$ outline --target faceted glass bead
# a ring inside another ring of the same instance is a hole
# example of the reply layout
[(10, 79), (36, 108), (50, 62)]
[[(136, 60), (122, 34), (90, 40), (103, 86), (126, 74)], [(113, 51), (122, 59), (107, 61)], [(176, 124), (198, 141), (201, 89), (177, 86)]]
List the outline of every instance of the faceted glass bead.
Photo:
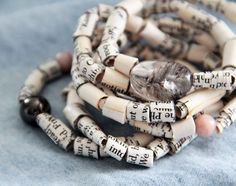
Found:
[(180, 64), (172, 62), (156, 61), (145, 61), (136, 65), (132, 70), (130, 79), (131, 85), (135, 93), (144, 100), (151, 101), (161, 100), (165, 101), (170, 100), (174, 100), (184, 96), (191, 89), (192, 83), (192, 74), (190, 70), (186, 67)]

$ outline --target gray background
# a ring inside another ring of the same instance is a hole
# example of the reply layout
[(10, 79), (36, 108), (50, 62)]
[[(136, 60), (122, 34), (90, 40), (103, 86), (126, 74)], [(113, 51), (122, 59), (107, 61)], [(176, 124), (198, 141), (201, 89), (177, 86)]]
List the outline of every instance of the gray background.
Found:
[[(72, 51), (72, 41), (71, 36), (74, 30), (78, 17), (88, 8), (95, 6), (99, 3), (106, 3), (113, 4), (118, 1), (73, 0), (67, 1), (57, 0), (43, 0), (39, 1), (35, 0), (28, 1), (24, 0), (0, 0), (0, 62), (1, 66), (0, 71), (1, 76), (0, 85), (0, 99), (1, 97), (0, 114), (0, 185), (120, 185), (236, 185), (236, 149), (235, 145), (236, 141), (236, 127), (232, 126), (224, 132), (221, 136), (217, 136), (207, 139), (197, 139), (183, 151), (177, 155), (173, 156), (168, 156), (154, 163), (153, 169), (142, 168), (112, 159), (107, 159), (97, 160), (75, 156), (71, 153), (66, 153), (53, 144), (45, 135), (41, 130), (25, 125), (21, 120), (18, 113), (17, 95), (20, 87), (27, 76), (36, 66), (49, 58), (54, 56), (58, 51), (67, 50)], [(44, 90), (43, 94), (50, 100), (53, 111), (53, 115), (66, 121), (62, 114), (64, 103), (60, 95), (62, 89), (70, 80), (69, 76), (67, 78), (54, 82)], [(115, 135), (127, 134), (132, 130), (127, 126), (122, 126), (115, 124), (110, 120), (101, 119), (99, 115), (97, 119), (104, 130)]]

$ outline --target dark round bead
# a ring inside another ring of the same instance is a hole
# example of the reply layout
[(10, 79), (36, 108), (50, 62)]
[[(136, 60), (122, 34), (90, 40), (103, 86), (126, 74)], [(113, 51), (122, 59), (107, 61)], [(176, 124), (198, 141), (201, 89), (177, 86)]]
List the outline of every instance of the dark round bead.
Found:
[(25, 99), (21, 104), (20, 109), (20, 114), (22, 119), (27, 123), (31, 125), (36, 125), (36, 116), (41, 113), (50, 113), (50, 109), (51, 110), (49, 102), (43, 97), (41, 96), (33, 96), (35, 97), (30, 97)]

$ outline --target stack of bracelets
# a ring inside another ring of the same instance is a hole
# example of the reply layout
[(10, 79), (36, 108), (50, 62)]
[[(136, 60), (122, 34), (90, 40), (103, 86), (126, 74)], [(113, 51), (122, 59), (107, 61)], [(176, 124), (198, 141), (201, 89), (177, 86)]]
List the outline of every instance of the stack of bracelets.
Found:
[[(97, 158), (110, 156), (120, 161), (125, 158), (126, 162), (142, 166), (151, 167), (154, 161), (168, 154), (174, 154), (180, 151), (198, 136), (207, 137), (215, 132), (220, 133), (236, 121), (236, 99), (235, 95), (236, 79), (236, 37), (234, 33), (225, 22), (198, 8), (203, 5), (210, 9), (220, 12), (231, 21), (236, 22), (236, 4), (222, 0), (189, 0), (189, 2), (176, 0), (125, 0), (113, 7), (102, 4), (85, 12), (79, 19), (78, 25), (73, 36), (74, 44), (74, 52), (73, 57), (68, 53), (59, 53), (55, 59), (41, 65), (30, 74), (24, 84), (19, 94), (20, 113), (24, 121), (38, 125), (52, 140), (56, 144), (67, 151), (73, 151), (75, 155), (87, 156)], [(71, 71), (72, 82), (63, 91), (67, 101), (63, 112), (70, 123), (70, 127), (59, 120), (50, 115), (50, 105), (46, 99), (38, 95), (42, 89), (45, 83)], [(85, 110), (85, 102), (93, 106), (105, 116), (122, 124), (127, 123), (134, 127), (136, 131), (132, 136), (118, 137), (105, 134), (95, 122), (92, 115)], [(80, 130), (84, 136), (77, 136), (73, 130)], [(197, 7), (190, 3), (197, 3)], [(200, 73), (199, 69), (205, 70)]]

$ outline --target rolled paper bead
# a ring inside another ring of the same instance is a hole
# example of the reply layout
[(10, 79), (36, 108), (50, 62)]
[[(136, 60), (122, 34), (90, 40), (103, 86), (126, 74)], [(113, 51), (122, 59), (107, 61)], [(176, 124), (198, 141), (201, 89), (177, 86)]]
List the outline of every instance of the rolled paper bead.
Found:
[(67, 97), (67, 96), (69, 92), (73, 89), (74, 89), (72, 80), (70, 83), (69, 83), (62, 89), (61, 94), (62, 97), (65, 98), (66, 101)]
[(152, 14), (154, 13), (158, 13), (155, 11), (155, 3), (157, 3), (160, 1), (153, 0), (149, 0), (145, 2), (143, 3), (145, 3), (143, 8), (140, 14), (142, 17), (147, 18)]
[(143, 18), (142, 18), (138, 16), (132, 15), (133, 16), (129, 16), (127, 21), (126, 30), (133, 33), (134, 34), (136, 34), (140, 32), (144, 25), (144, 21)]
[[(110, 89), (106, 87), (101, 84), (98, 84), (97, 87), (103, 91), (103, 92), (109, 96), (112, 96), (110, 95), (115, 96), (115, 93)], [(100, 108), (102, 108), (101, 106)]]
[[(122, 1), (115, 6), (116, 7), (121, 7), (130, 15), (128, 16), (133, 15), (134, 15), (140, 12), (142, 9), (144, 5), (145, 1), (141, 0), (126, 0)], [(135, 7), (134, 5), (135, 3)]]
[(119, 123), (124, 124), (126, 121), (126, 109), (128, 104), (131, 101), (127, 100), (113, 96), (108, 96), (108, 98), (106, 99), (102, 109), (102, 114), (107, 117), (119, 122)]
[(90, 118), (91, 117), (83, 116), (85, 117), (81, 117), (78, 121), (77, 119), (76, 126), (76, 128), (81, 131), (84, 135), (93, 141), (93, 142), (102, 147), (104, 147), (105, 143), (107, 139), (107, 137), (102, 131), (96, 124), (95, 121)]
[[(38, 67), (39, 70), (46, 74), (46, 81), (48, 81), (58, 77), (62, 74), (61, 66), (59, 65), (58, 61), (54, 60), (50, 60), (52, 61), (48, 61), (47, 63), (43, 64)], [(71, 64), (70, 65), (71, 67)]]
[(126, 162), (133, 164), (134, 164), (147, 167), (151, 167), (153, 166), (153, 162), (154, 158), (153, 151), (149, 149), (143, 147), (135, 146), (128, 146), (127, 153)]
[(98, 48), (97, 47), (97, 52), (102, 62), (106, 65), (113, 65), (115, 57), (117, 56), (119, 52), (118, 47), (116, 43), (103, 42), (103, 44), (102, 42)]
[(112, 157), (120, 161), (124, 156), (125, 155), (128, 148), (128, 145), (114, 137), (110, 135), (108, 135), (108, 137), (107, 142), (105, 146), (104, 151), (105, 152), (111, 156)]
[(79, 136), (75, 138), (73, 145), (74, 154), (77, 155), (83, 156), (96, 158), (96, 159), (100, 158), (98, 156), (98, 145), (91, 140), (87, 138), (83, 137), (79, 137)]
[(206, 107), (203, 111), (204, 114), (211, 114), (218, 113), (221, 109), (222, 111), (222, 109), (224, 106), (224, 102), (221, 100), (213, 104), (208, 107)]
[[(102, 157), (108, 157), (111, 156), (104, 151), (104, 147), (99, 147), (99, 156)], [(124, 137), (116, 137), (118, 140), (124, 143), (126, 142), (126, 138)]]
[(217, 69), (216, 68), (221, 66), (222, 62), (222, 59), (218, 56), (215, 54), (211, 52), (210, 52), (206, 54), (202, 60), (203, 62), (204, 69), (211, 70)]
[(232, 124), (236, 121), (236, 98), (233, 98), (232, 100), (227, 103), (225, 107), (224, 107), (216, 118), (217, 126), (216, 124), (217, 130), (217, 132), (220, 133), (222, 132), (224, 128), (226, 128)]
[(85, 77), (90, 81), (94, 83), (99, 82), (101, 78), (103, 75), (105, 69), (104, 65), (97, 63), (95, 63), (91, 57), (86, 54), (82, 55), (80, 55), (78, 60), (79, 64), (79, 69), (80, 75), (84, 76)]
[(221, 21), (218, 21), (212, 26), (211, 33), (221, 48), (223, 48), (226, 42), (230, 40), (235, 37), (235, 34), (234, 33), (224, 21), (220, 20)]
[(217, 49), (218, 45), (215, 40), (211, 35), (204, 31), (198, 29), (194, 35), (193, 38), (195, 41), (201, 45), (206, 46), (209, 50), (214, 51)]
[(74, 31), (73, 37), (75, 38), (79, 36), (83, 36), (92, 37), (95, 26), (99, 18), (97, 14), (96, 10), (95, 8), (93, 12), (93, 10), (86, 13), (81, 16), (78, 21), (78, 25), (75, 32)]
[(217, 22), (218, 21), (217, 18), (209, 14), (203, 10), (198, 9), (192, 6), (188, 3), (186, 2), (173, 0), (170, 6), (172, 10), (176, 10), (176, 15), (185, 21), (185, 22), (190, 23), (202, 29), (207, 31), (211, 30), (213, 24)]
[(152, 135), (144, 133), (135, 133), (131, 136), (126, 137), (126, 141), (125, 141), (128, 145), (141, 146), (143, 147), (150, 143), (154, 138)]
[(113, 10), (107, 20), (105, 28), (103, 34), (102, 41), (111, 42), (117, 42), (117, 41), (120, 36), (124, 31), (126, 25), (127, 19), (127, 14), (125, 10), (121, 8), (117, 8)]
[(187, 116), (190, 112), (192, 116), (193, 115), (201, 111), (208, 106), (212, 104), (217, 102), (225, 95), (226, 91), (224, 90), (202, 89), (193, 92), (182, 98), (178, 100), (177, 99), (176, 108), (176, 116), (179, 118), (183, 118)]
[(122, 73), (127, 76), (131, 75), (130, 74), (131, 69), (139, 62), (138, 58), (127, 56), (129, 55), (119, 54), (118, 54), (114, 61), (114, 66), (115, 70), (116, 70)]
[(161, 138), (156, 138), (154, 141), (150, 142), (147, 146), (147, 148), (151, 149), (154, 153), (154, 160), (157, 160), (166, 155), (169, 151), (170, 150), (168, 144), (165, 139)]
[(217, 44), (213, 37), (206, 32), (204, 31), (191, 26), (191, 25), (184, 22), (181, 19), (168, 17), (161, 17), (161, 18), (157, 20), (157, 24), (160, 29), (164, 32), (181, 37), (181, 35), (184, 31), (185, 34), (184, 37), (194, 41), (206, 47), (211, 50), (216, 50), (217, 46)]
[(195, 123), (193, 119), (194, 118), (190, 116), (185, 119), (181, 120), (171, 124), (171, 130), (173, 134), (173, 139), (179, 139), (189, 136), (194, 135), (196, 132), (196, 127)]
[(141, 36), (146, 40), (153, 46), (155, 46), (161, 44), (166, 38), (166, 34), (164, 33), (160, 30), (150, 21), (148, 21), (143, 29), (140, 33)]
[(193, 34), (193, 29), (191, 29), (192, 27), (190, 25), (183, 22), (181, 19), (169, 17), (167, 15), (166, 17), (162, 17), (156, 20), (155, 20), (157, 25), (160, 29), (165, 31), (170, 32), (173, 34), (176, 34), (180, 31), (178, 30), (182, 30), (183, 23), (184, 25), (185, 23), (185, 27), (188, 27), (185, 32), (188, 34)]
[(73, 87), (67, 94), (66, 105), (71, 105), (75, 104), (84, 105), (84, 101), (78, 96), (75, 89)]
[(29, 97), (37, 95), (42, 89), (46, 81), (46, 75), (42, 72), (39, 70), (37, 69), (32, 71), (25, 81), (23, 86), (20, 91), (20, 93), (18, 99), (20, 102), (24, 100)]
[(141, 49), (137, 51), (137, 55), (135, 56), (139, 56), (140, 59), (151, 60), (155, 59), (157, 57), (155, 57), (157, 52), (156, 52), (149, 47), (145, 47), (141, 48)]
[(113, 10), (113, 6), (112, 6), (105, 4), (99, 4), (98, 7), (98, 11), (99, 17), (104, 18), (108, 18), (111, 13)]
[(163, 53), (166, 53), (170, 56), (168, 57), (184, 56), (188, 48), (188, 44), (186, 42), (173, 38), (167, 34), (163, 32), (158, 28), (150, 21), (148, 21), (142, 31), (140, 31), (140, 35), (149, 42), (154, 47), (158, 46), (160, 51)]
[(73, 134), (71, 129), (66, 126), (63, 122), (46, 113), (42, 113), (38, 115), (37, 116), (36, 121), (38, 124), (47, 135), (51, 138), (54, 143), (58, 145), (66, 151), (71, 149), (74, 138), (74, 134)]
[(171, 0), (161, 0), (159, 1), (154, 1), (154, 6), (155, 4), (154, 9), (155, 7), (155, 13), (163, 13), (171, 11), (170, 6)]
[(150, 108), (148, 104), (137, 102), (132, 102), (134, 101), (130, 102), (127, 106), (126, 115), (128, 120), (132, 120), (137, 121), (148, 122), (149, 124), (150, 120)]
[(72, 128), (77, 129), (77, 121), (84, 116), (90, 116), (89, 114), (85, 112), (79, 104), (74, 104), (70, 105), (66, 105), (66, 106), (63, 111), (63, 112), (65, 116), (69, 122), (71, 124)]
[(227, 41), (223, 49), (223, 58), (222, 67), (228, 67), (232, 66), (232, 67), (236, 68), (236, 61), (235, 63), (236, 55), (236, 36), (234, 39)]
[(101, 84), (106, 87), (116, 92), (126, 93), (129, 87), (129, 78), (123, 74), (117, 71), (112, 69), (113, 68), (106, 67), (105, 70), (104, 74), (101, 80)]
[(193, 141), (197, 136), (198, 135), (191, 135), (193, 136), (189, 136), (181, 139), (175, 140), (175, 139), (168, 141), (167, 140), (170, 149), (169, 153), (173, 155), (174, 154), (178, 153), (179, 152), (185, 147)]
[(151, 102), (150, 105), (150, 122), (175, 122), (176, 115), (175, 114), (175, 106), (173, 101), (157, 101), (155, 102)]
[(117, 44), (120, 48), (124, 48), (128, 43), (128, 39), (126, 34), (124, 33), (122, 33), (119, 38), (117, 42)]
[(74, 51), (77, 58), (80, 58), (78, 57), (82, 54), (86, 54), (91, 55), (92, 51), (92, 45), (90, 40), (91, 39), (86, 36), (78, 36), (80, 37), (76, 37), (74, 40)]
[(102, 91), (94, 85), (90, 83), (86, 83), (82, 85), (77, 89), (77, 94), (85, 101), (91, 105), (98, 109), (102, 109), (99, 106), (99, 102), (103, 99), (107, 98), (107, 95)]
[(236, 23), (236, 10), (235, 12), (236, 6), (235, 2), (223, 1), (221, 1), (220, 5), (221, 12), (223, 12), (224, 16), (228, 19), (234, 23)]
[(73, 85), (76, 90), (78, 90), (78, 88), (82, 85), (89, 82), (88, 81), (88, 80), (81, 76), (80, 74), (79, 65), (77, 64), (76, 66), (76, 64), (72, 66), (71, 73)]
[(212, 53), (204, 46), (203, 46), (195, 44), (190, 44), (189, 46), (189, 50), (188, 50), (186, 55), (186, 59), (192, 61), (196, 63), (203, 63), (205, 59), (205, 57), (207, 57), (209, 53)]
[(218, 89), (231, 90), (233, 82), (232, 83), (233, 75), (230, 71), (213, 71), (211, 72), (204, 72), (194, 73), (193, 76), (193, 86), (196, 88), (209, 88)]
[[(102, 38), (105, 25), (105, 23), (103, 22), (98, 22), (96, 27), (95, 28), (93, 38), (91, 41), (92, 49), (96, 49), (100, 44)], [(97, 53), (93, 54), (96, 55), (97, 55)]]
[(193, 1), (193, 3), (197, 3), (204, 4), (207, 8), (215, 11), (218, 12), (222, 13), (226, 18), (233, 22), (235, 22), (236, 20), (234, 17), (235, 17), (235, 10), (236, 6), (234, 2), (230, 2), (225, 0), (196, 0), (198, 1)]
[(205, 5), (207, 8), (215, 11), (218, 11), (220, 6), (221, 6), (221, 3), (225, 0), (187, 0), (191, 3), (197, 4), (197, 3)]
[(130, 125), (134, 127), (137, 131), (142, 132), (153, 135), (153, 136), (160, 137), (169, 138), (173, 138), (173, 132), (170, 124), (168, 123), (147, 123), (141, 122), (135, 121), (137, 122), (130, 122)]

